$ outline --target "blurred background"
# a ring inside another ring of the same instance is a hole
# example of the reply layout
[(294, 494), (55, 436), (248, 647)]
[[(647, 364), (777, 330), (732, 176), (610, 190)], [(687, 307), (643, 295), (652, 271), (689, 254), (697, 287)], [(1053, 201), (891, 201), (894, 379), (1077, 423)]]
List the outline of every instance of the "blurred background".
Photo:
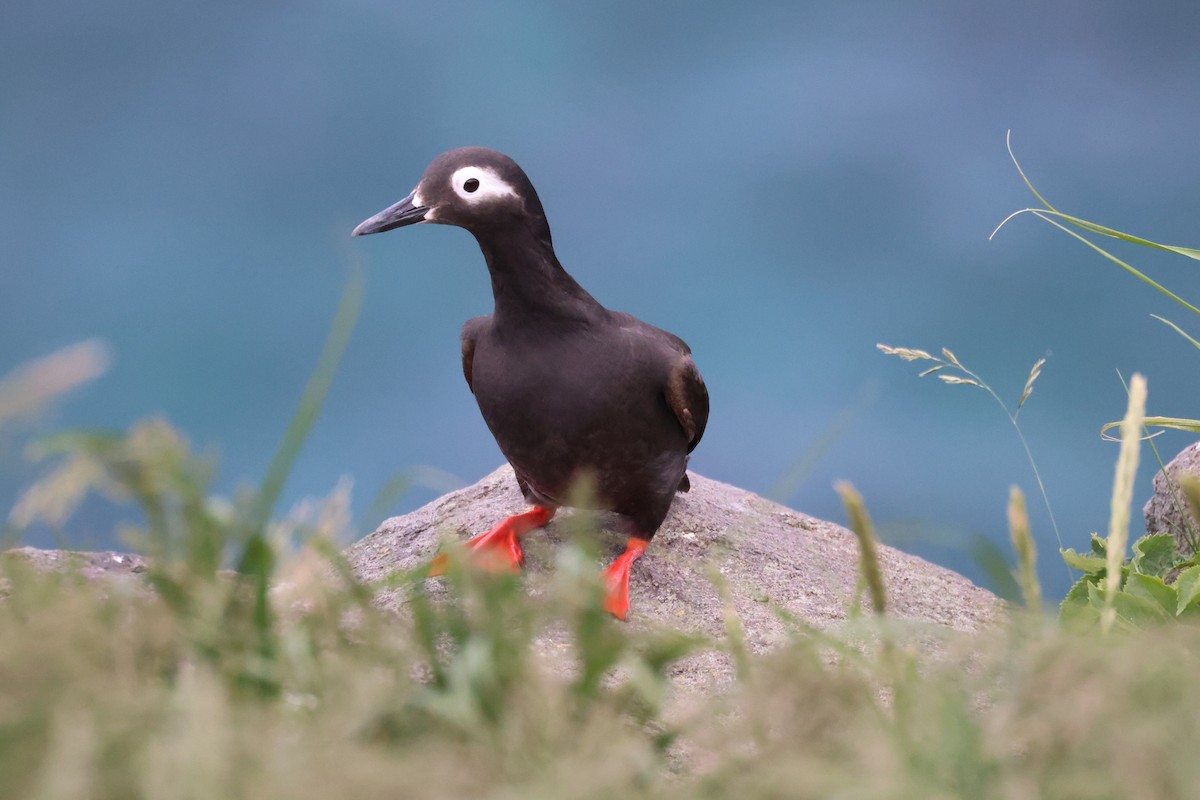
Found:
[[(220, 457), (219, 489), (260, 479), (315, 362), (342, 289), (356, 265), (365, 269), (367, 300), (327, 404), (287, 487), (286, 502), (328, 492), (344, 474), (353, 477), (357, 513), (396, 474), (419, 466), (417, 486), (386, 509), (399, 514), (502, 463), (460, 374), (458, 329), (466, 318), (490, 311), (489, 280), (473, 239), (460, 229), (427, 226), (351, 241), (352, 226), (410, 191), (431, 158), (450, 147), (477, 143), (507, 152), (527, 170), (545, 204), (561, 261), (600, 301), (678, 333), (690, 343), (712, 394), (712, 421), (691, 466), (704, 475), (772, 496), (815, 516), (843, 521), (832, 480), (853, 480), (889, 541), (987, 582), (976, 555), (982, 541), (1008, 551), (1004, 509), (1011, 483), (1027, 492), (1047, 594), (1060, 598), (1069, 580), (1031, 472), (1009, 422), (983, 391), (916, 378), (917, 367), (879, 354), (875, 343), (952, 350), (1014, 406), (1033, 361), (1049, 359), (1021, 418), (1067, 546), (1086, 547), (1088, 532), (1105, 529), (1116, 446), (1099, 439), (1099, 427), (1124, 413), (1121, 374), (1146, 373), (1152, 414), (1196, 416), (1195, 350), (1149, 314), (1160, 313), (1197, 332), (1195, 320), (1069, 237), (1026, 215), (987, 239), (1006, 214), (1034, 203), (1005, 152), (1005, 130), (1033, 183), (1062, 210), (1163, 242), (1197, 246), (1200, 209), (1200, 51), (1195, 46), (1200, 7), (1176, 3), (594, 3), (327, 2), (257, 3), (50, 0), (0, 9), (0, 372), (91, 336), (108, 342), (114, 359), (108, 373), (0, 442), (0, 505), (45, 468), (23, 461), (27, 439), (66, 426), (124, 428), (145, 415), (163, 415)], [(1187, 297), (1195, 283), (1194, 264), (1123, 246), (1116, 251)], [(114, 510), (97, 502), (67, 530), (73, 547), (111, 547)], [(1155, 465), (1144, 453), (1135, 524)], [(1158, 441), (1168, 459), (1189, 440), (1177, 434)]]

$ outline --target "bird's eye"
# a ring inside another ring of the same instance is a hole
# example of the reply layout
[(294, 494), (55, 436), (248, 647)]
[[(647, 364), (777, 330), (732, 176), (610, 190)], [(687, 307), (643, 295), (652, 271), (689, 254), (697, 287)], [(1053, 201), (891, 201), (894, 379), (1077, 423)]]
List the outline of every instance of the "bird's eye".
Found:
[(469, 193), (473, 193), (479, 188), (480, 184), (479, 180), (475, 178), (468, 178), (463, 185), (463, 189)]

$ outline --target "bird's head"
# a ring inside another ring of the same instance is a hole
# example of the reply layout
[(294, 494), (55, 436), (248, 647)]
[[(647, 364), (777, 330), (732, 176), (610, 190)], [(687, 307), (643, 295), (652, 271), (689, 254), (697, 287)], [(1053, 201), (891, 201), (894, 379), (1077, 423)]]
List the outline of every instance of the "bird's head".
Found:
[(536, 192), (522, 169), (510, 158), (498, 152), (483, 147), (467, 147), (449, 151), (435, 158), (410, 195), (359, 224), (351, 235), (358, 236), (382, 232), (421, 222), (452, 225), (464, 228), (479, 237), (487, 237), (493, 230), (518, 226), (545, 226), (544, 213)]

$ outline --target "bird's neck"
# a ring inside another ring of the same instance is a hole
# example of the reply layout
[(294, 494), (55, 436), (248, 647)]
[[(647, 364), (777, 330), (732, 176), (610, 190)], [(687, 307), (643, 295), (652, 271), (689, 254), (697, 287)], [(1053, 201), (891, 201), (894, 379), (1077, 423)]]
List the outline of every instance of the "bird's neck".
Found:
[(553, 320), (568, 323), (584, 323), (603, 313), (603, 307), (566, 272), (557, 259), (547, 230), (540, 232), (518, 229), (476, 236), (486, 261), (491, 278), (497, 323), (518, 325), (534, 319)]

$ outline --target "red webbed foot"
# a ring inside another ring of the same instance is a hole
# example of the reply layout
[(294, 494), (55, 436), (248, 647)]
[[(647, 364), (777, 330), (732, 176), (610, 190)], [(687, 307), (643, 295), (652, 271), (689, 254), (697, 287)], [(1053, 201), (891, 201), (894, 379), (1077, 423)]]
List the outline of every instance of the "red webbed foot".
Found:
[[(474, 563), (481, 568), (497, 572), (507, 570), (517, 572), (524, 563), (523, 552), (518, 538), (531, 530), (545, 525), (555, 514), (556, 510), (536, 505), (531, 510), (507, 518), (490, 530), (473, 538), (466, 543)], [(446, 571), (448, 560), (446, 554), (440, 554), (432, 560), (429, 573), (430, 577), (441, 575)]]
[(648, 544), (647, 540), (636, 537), (630, 537), (627, 542), (626, 549), (601, 575), (605, 588), (604, 608), (607, 612), (624, 621), (627, 617), (629, 606), (629, 596), (628, 591), (631, 566), (644, 552)]

